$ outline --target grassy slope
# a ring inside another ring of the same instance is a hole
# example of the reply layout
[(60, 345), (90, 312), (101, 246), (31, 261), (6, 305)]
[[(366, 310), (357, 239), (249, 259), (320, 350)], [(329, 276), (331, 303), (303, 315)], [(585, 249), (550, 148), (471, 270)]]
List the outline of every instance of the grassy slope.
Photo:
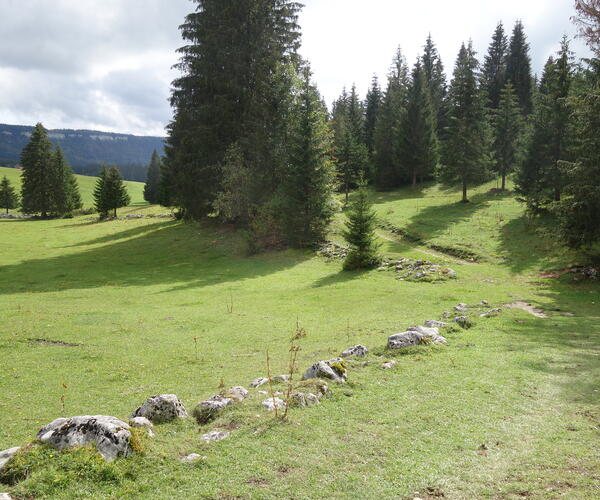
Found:
[[(50, 463), (14, 489), (13, 493), (51, 498), (393, 498), (426, 497), (440, 487), (448, 498), (598, 498), (600, 473), (597, 458), (600, 309), (598, 284), (536, 278), (539, 270), (571, 262), (572, 257), (556, 248), (552, 236), (527, 231), (520, 206), (510, 198), (487, 194), (488, 185), (474, 193), (472, 205), (454, 204), (458, 194), (430, 187), (416, 200), (412, 190), (377, 195), (379, 213), (397, 225), (422, 234), (426, 242), (475, 249), (487, 258), (477, 265), (448, 260), (461, 279), (437, 285), (396, 281), (388, 272), (343, 273), (339, 262), (328, 263), (305, 252), (286, 251), (250, 258), (241, 257), (234, 233), (171, 221), (141, 220), (89, 223), (81, 219), (54, 221), (1, 221), (0, 314), (0, 449), (30, 441), (39, 427), (62, 413), (60, 398), (65, 393), (65, 414), (109, 414), (124, 418), (149, 396), (162, 392), (176, 392), (188, 407), (216, 392), (221, 377), (228, 386), (248, 383), (265, 372), (264, 350), (269, 349), (276, 374), (285, 370), (289, 336), (297, 320), (307, 331), (300, 356), (301, 370), (317, 359), (330, 358), (350, 344), (361, 342), (372, 348), (371, 365), (351, 370), (349, 386), (336, 388), (333, 396), (317, 407), (293, 411), (288, 424), (276, 424), (260, 407), (261, 396), (254, 391), (251, 400), (202, 430), (223, 426), (233, 429), (231, 439), (208, 446), (202, 443), (192, 421), (161, 425), (146, 455), (118, 461), (96, 481), (86, 480), (90, 471), (78, 465), (66, 472)], [(434, 317), (459, 302), (476, 303), (484, 298), (494, 305), (524, 298), (550, 311), (549, 319), (537, 319), (520, 310), (506, 310), (496, 319), (480, 320), (472, 330), (449, 333), (449, 346), (438, 349), (421, 348), (398, 357), (396, 370), (380, 370), (387, 335)], [(382, 230), (386, 255), (419, 258), (435, 252), (400, 241)], [(207, 458), (195, 465), (180, 465), (177, 457), (196, 451)], [(32, 342), (36, 338), (81, 344), (75, 348)], [(194, 336), (199, 339), (198, 359), (194, 349)], [(554, 309), (575, 313), (572, 318)], [(226, 312), (233, 299), (233, 314)]]
[[(97, 178), (89, 176), (76, 175), (78, 182), (81, 196), (84, 207), (93, 207), (93, 192)], [(131, 197), (132, 205), (140, 205), (145, 203), (143, 197), (143, 190), (144, 184), (139, 182), (125, 181), (129, 193)], [(21, 172), (15, 168), (0, 167), (0, 178), (6, 176), (14, 187), (20, 192), (20, 184)]]

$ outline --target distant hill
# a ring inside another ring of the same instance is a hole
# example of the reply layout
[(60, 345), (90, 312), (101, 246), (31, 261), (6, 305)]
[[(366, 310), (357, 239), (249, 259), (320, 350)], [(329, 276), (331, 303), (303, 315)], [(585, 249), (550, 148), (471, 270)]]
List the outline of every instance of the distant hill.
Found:
[[(147, 167), (154, 149), (163, 155), (164, 138), (160, 137), (142, 136), (94, 131), (90, 130), (68, 130), (58, 129), (48, 131), (50, 140), (56, 145), (60, 145), (73, 168), (76, 173), (86, 175), (96, 175), (103, 164), (114, 164), (118, 166), (126, 180), (145, 181)], [(27, 126), (0, 124), (0, 165), (7, 165), (11, 166), (18, 164), (21, 151), (29, 139), (33, 127)]]

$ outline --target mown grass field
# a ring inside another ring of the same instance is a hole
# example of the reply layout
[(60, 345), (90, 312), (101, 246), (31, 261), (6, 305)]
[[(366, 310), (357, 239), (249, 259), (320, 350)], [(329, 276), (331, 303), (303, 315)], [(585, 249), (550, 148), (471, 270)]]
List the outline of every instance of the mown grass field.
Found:
[[(246, 258), (239, 237), (229, 230), (168, 220), (144, 219), (95, 223), (81, 218), (44, 221), (0, 220), (0, 450), (30, 442), (39, 428), (59, 416), (105, 414), (125, 418), (150, 395), (175, 392), (188, 408), (219, 391), (218, 386), (246, 385), (266, 372), (265, 351), (269, 351), (274, 374), (285, 372), (290, 339), (297, 323), (307, 331), (298, 360), (301, 372), (316, 360), (331, 358), (350, 345), (361, 342), (370, 348), (369, 365), (350, 368), (348, 385), (333, 387), (333, 395), (315, 407), (291, 410), (287, 423), (278, 422), (259, 405), (265, 397), (252, 390), (250, 398), (202, 429), (191, 420), (158, 426), (144, 454), (106, 464), (72, 453), (52, 453), (19, 484), (0, 487), (18, 498), (279, 498), (415, 498), (489, 499), (546, 498), (593, 499), (600, 497), (600, 284), (566, 275), (556, 279), (539, 278), (540, 271), (560, 269), (584, 259), (560, 248), (550, 226), (536, 225), (524, 218), (522, 207), (510, 196), (495, 194), (490, 183), (472, 192), (473, 204), (458, 204), (459, 193), (434, 187), (373, 194), (380, 217), (420, 238), (418, 245), (381, 229), (382, 253), (391, 257), (426, 258), (455, 268), (460, 279), (434, 284), (397, 281), (392, 272), (343, 273), (340, 262), (330, 262), (309, 252), (281, 251)], [(490, 308), (522, 299), (545, 310), (549, 318), (537, 318), (524, 311), (505, 309), (497, 318), (477, 319), (474, 328), (448, 332), (448, 346), (414, 348), (405, 353), (385, 351), (387, 336), (429, 319), (437, 319), (459, 302), (474, 304), (487, 299)], [(471, 264), (431, 249), (432, 245), (468, 249), (482, 258)], [(231, 430), (230, 439), (208, 445), (199, 436), (215, 428)], [(180, 464), (179, 458), (195, 451), (205, 457), (196, 464)], [(393, 370), (383, 371), (380, 363), (395, 357), (399, 362)], [(157, 210), (135, 206), (122, 212)]]
[[(90, 208), (94, 206), (93, 193), (97, 178), (92, 176), (76, 175), (84, 208)], [(125, 181), (126, 186), (131, 198), (132, 206), (145, 204), (143, 196), (143, 190), (144, 184), (139, 182)], [(7, 177), (18, 193), (20, 193), (21, 171), (13, 168), (3, 167), (0, 166), (0, 179), (5, 176)], [(12, 214), (18, 211), (12, 210)]]

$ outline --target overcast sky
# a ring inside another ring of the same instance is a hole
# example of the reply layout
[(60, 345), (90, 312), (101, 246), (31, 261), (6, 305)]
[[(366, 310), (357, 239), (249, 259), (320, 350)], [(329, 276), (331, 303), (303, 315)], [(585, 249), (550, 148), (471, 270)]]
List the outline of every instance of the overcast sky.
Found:
[[(195, 4), (188, 0), (0, 0), (0, 123), (32, 125), (41, 120), (47, 128), (83, 128), (148, 135), (162, 135), (171, 115), (168, 99), (170, 84), (175, 74), (171, 67), (177, 60), (176, 49), (182, 44), (178, 27)], [(433, 35), (449, 77), (461, 42), (472, 38), (480, 59), (484, 55), (497, 22), (501, 19), (509, 31), (517, 18), (524, 22), (531, 47), (534, 71), (539, 72), (548, 56), (557, 50), (561, 35), (574, 36), (575, 30), (569, 19), (573, 11), (573, 0), (467, 0), (418, 2), (399, 0), (304, 0), (305, 6), (300, 21), (303, 34), (302, 54), (311, 61), (316, 83), (329, 104), (346, 87), (355, 82), (363, 95), (374, 73), (384, 81), (395, 50), (400, 45), (411, 66), (419, 54), (428, 32)], [(589, 55), (581, 41), (575, 41), (572, 46), (579, 57)]]

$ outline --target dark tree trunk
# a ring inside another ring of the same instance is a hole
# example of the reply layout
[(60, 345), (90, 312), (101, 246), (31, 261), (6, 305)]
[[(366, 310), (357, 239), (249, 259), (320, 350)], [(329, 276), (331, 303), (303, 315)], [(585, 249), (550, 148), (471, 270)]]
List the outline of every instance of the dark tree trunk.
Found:
[(466, 181), (463, 181), (463, 194), (462, 201), (463, 203), (467, 203), (469, 201), (467, 195), (467, 185)]
[(557, 202), (561, 200), (561, 190), (559, 186), (556, 186), (554, 190), (554, 201), (558, 201)]
[(413, 189), (416, 188), (417, 180), (417, 174), (416, 170), (413, 170), (412, 181), (412, 187)]
[(506, 175), (504, 172), (502, 175), (502, 180), (501, 189), (503, 192), (506, 188)]

